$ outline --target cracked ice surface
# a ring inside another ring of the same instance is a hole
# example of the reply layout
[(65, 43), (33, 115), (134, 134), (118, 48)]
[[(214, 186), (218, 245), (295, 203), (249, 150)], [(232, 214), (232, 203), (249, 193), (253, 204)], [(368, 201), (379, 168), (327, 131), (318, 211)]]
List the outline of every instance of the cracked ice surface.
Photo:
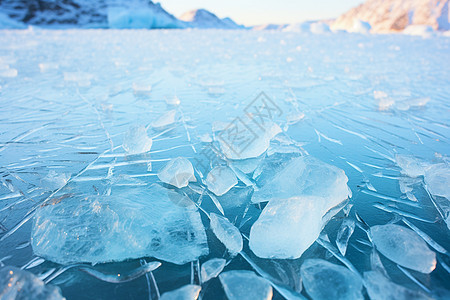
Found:
[[(301, 299), (326, 281), (311, 282), (302, 277), (321, 273), (318, 265), (304, 265), (310, 259), (324, 260), (360, 276), (365, 284), (361, 291), (359, 279), (354, 290), (375, 299), (417, 297), (440, 299), (448, 298), (450, 200), (448, 184), (450, 113), (450, 39), (438, 35), (428, 38), (397, 35), (365, 35), (338, 33), (308, 34), (277, 32), (195, 30), (179, 31), (33, 30), (0, 32), (0, 266), (24, 268), (49, 284), (58, 285), (66, 299), (156, 299), (160, 297), (195, 297), (199, 291), (202, 299), (217, 299), (240, 294), (243, 281), (262, 285), (261, 298)], [(377, 226), (398, 226), (396, 238), (370, 237)], [(156, 259), (162, 264), (155, 272), (142, 274), (142, 267)], [(297, 259), (266, 259), (273, 248)], [(211, 180), (216, 168), (226, 168), (226, 176)], [(336, 270), (334, 278), (342, 278), (348, 293), (347, 277)], [(252, 234), (263, 220), (267, 225), (258, 235)], [(296, 216), (296, 235), (288, 216)], [(412, 249), (401, 250), (406, 238)], [(136, 279), (128, 282), (126, 274)]]

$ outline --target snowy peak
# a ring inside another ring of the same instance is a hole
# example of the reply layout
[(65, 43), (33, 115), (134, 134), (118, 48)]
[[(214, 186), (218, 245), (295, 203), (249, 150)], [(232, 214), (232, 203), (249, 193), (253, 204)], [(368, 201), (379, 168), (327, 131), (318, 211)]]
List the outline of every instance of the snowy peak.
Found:
[(211, 12), (204, 9), (197, 9), (184, 13), (180, 18), (180, 20), (185, 21), (188, 27), (200, 28), (204, 28), (204, 29), (208, 28), (231, 29), (235, 29), (244, 28), (244, 27), (235, 23), (232, 19), (228, 18), (221, 19)]
[(450, 30), (449, 17), (449, 0), (369, 0), (364, 3), (352, 9), (338, 18), (332, 25), (332, 29), (343, 29), (347, 30), (351, 29), (358, 20), (368, 22), (372, 28), (372, 32), (385, 32), (400, 31), (411, 25), (427, 25), (436, 30)]
[(163, 9), (160, 4), (156, 4), (149, 0), (134, 0), (130, 1), (120, 0), (98, 0), (94, 1), (86, 0), (67, 0), (63, 1), (45, 0), (0, 0), (0, 10), (14, 20), (20, 22), (27, 24), (48, 27), (87, 27), (110, 28), (185, 28), (184, 22), (182, 22)]

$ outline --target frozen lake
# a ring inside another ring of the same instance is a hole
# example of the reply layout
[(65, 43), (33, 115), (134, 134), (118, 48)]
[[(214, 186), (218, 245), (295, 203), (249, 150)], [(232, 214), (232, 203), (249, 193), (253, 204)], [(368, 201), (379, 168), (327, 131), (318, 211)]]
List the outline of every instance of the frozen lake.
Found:
[[(396, 299), (427, 296), (439, 300), (450, 297), (450, 234), (450, 38), (437, 36), (426, 38), (405, 35), (311, 34), (276, 32), (201, 30), (0, 30), (0, 265), (20, 267), (59, 287), (66, 299), (157, 299), (159, 295), (190, 284), (200, 285), (202, 299), (221, 299), (243, 289), (238, 284), (248, 281), (246, 294), (265, 299), (292, 299), (341, 297), (375, 299), (377, 284), (382, 285), (380, 299), (388, 297), (387, 291), (394, 291)], [(202, 266), (211, 268), (222, 276), (202, 282)], [(142, 272), (141, 264), (160, 261)], [(336, 275), (336, 287), (325, 281)], [(192, 294), (198, 293), (197, 287), (189, 287)], [(236, 272), (232, 270), (248, 270), (256, 273)]]

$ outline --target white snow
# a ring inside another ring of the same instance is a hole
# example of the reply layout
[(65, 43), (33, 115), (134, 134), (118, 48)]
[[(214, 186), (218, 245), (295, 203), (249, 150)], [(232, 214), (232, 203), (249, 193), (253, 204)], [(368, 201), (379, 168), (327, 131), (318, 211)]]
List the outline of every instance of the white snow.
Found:
[(383, 32), (400, 31), (411, 25), (428, 25), (434, 29), (445, 30), (450, 29), (448, 13), (448, 1), (422, 0), (387, 0), (381, 2), (377, 0), (367, 0), (362, 4), (351, 9), (339, 17), (332, 25), (332, 29), (351, 29), (355, 20), (362, 20), (369, 23), (372, 27), (372, 32)]

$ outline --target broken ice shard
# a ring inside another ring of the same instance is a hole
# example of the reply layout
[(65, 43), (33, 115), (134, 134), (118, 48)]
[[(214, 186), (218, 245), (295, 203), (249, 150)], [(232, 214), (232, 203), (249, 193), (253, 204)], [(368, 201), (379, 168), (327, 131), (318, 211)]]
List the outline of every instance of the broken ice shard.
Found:
[(169, 292), (164, 293), (160, 298), (160, 300), (194, 300), (198, 299), (199, 294), (201, 290), (201, 286), (195, 285), (190, 284)]
[(336, 244), (340, 252), (343, 256), (345, 256), (349, 239), (353, 233), (355, 228), (355, 221), (351, 219), (347, 218), (348, 219), (344, 219), (339, 230), (337, 234)]
[(291, 160), (289, 164), (261, 189), (253, 194), (253, 202), (269, 201), (256, 222), (251, 226), (249, 246), (257, 256), (265, 258), (299, 258), (305, 250), (309, 248), (319, 236), (322, 229), (333, 215), (338, 212), (332, 208), (338, 207), (347, 199), (349, 192), (347, 185), (347, 178), (344, 172), (337, 168), (310, 157), (299, 157)]
[(445, 163), (438, 163), (440, 164), (435, 164), (428, 167), (425, 172), (425, 182), (428, 188), (429, 192), (433, 195), (442, 197), (447, 198), (450, 202), (450, 167)]
[(123, 145), (124, 150), (129, 154), (133, 155), (134, 154), (139, 154), (144, 153), (150, 151), (152, 144), (152, 139), (147, 136), (147, 132), (145, 126), (137, 126), (139, 127), (134, 127), (130, 129), (127, 133), (124, 138)]
[(35, 254), (57, 263), (66, 264), (84, 262), (95, 264), (103, 262), (120, 261), (132, 258), (152, 257), (178, 264), (183, 264), (197, 259), (201, 256), (209, 253), (205, 231), (198, 210), (187, 197), (153, 183), (153, 186), (136, 188), (128, 186), (113, 187), (111, 195), (107, 196), (88, 195), (82, 194), (72, 196), (52, 205), (41, 206), (36, 213), (32, 230), (31, 243)]
[(61, 300), (65, 299), (61, 294), (60, 288), (50, 285), (45, 285), (43, 281), (30, 272), (22, 270), (18, 268), (9, 266), (6, 266), (0, 269), (0, 299), (4, 299), (41, 300)]
[(304, 286), (306, 291), (311, 298), (316, 300), (341, 299), (346, 299), (350, 300), (357, 299), (364, 299), (362, 293), (362, 281), (359, 275), (342, 266), (336, 265), (321, 259), (307, 259), (302, 265), (300, 271)]
[(232, 122), (222, 131), (217, 135), (217, 139), (220, 145), (220, 149), (227, 158), (237, 160), (257, 157), (264, 153), (269, 147), (271, 139), (281, 132), (281, 128), (276, 124), (270, 121), (266, 121), (263, 128), (251, 121), (242, 121), (239, 117)]
[(221, 274), (219, 278), (225, 291), (226, 295), (229, 300), (240, 300), (244, 299), (249, 300), (268, 300), (272, 299), (273, 293), (272, 288), (269, 282), (265, 279), (256, 275), (253, 271), (245, 271), (237, 270), (235, 271), (229, 271)]
[(230, 168), (226, 166), (217, 166), (211, 170), (207, 176), (206, 180), (206, 184), (209, 190), (218, 196), (222, 196), (238, 183), (236, 176)]
[(153, 128), (162, 128), (174, 123), (175, 122), (176, 110), (171, 110), (167, 112), (160, 117), (151, 124)]
[(206, 282), (213, 278), (217, 277), (222, 271), (225, 266), (226, 262), (226, 260), (222, 258), (213, 258), (203, 263), (201, 269), (201, 276), (202, 282)]
[(430, 298), (420, 293), (406, 288), (394, 283), (387, 278), (381, 273), (376, 271), (370, 271), (368, 272), (364, 272), (364, 285), (371, 300), (383, 300), (387, 299), (406, 300), (412, 299), (423, 300), (431, 299)]
[(57, 173), (53, 170), (50, 170), (46, 177), (45, 176), (42, 180), (43, 188), (51, 191), (60, 189), (61, 188), (66, 185), (67, 182), (70, 178), (70, 174), (66, 173)]
[(349, 191), (347, 184), (348, 179), (343, 170), (331, 165), (325, 163), (311, 156), (303, 156), (292, 159), (280, 172), (273, 175), (273, 178), (252, 195), (252, 202), (257, 203), (271, 200), (272, 199), (285, 199), (297, 196), (316, 196), (324, 199), (325, 202), (333, 203), (337, 204), (348, 197)]
[(386, 257), (396, 263), (407, 268), (427, 274), (432, 272), (436, 266), (436, 257), (435, 253), (429, 249), (425, 241), (420, 238), (414, 231), (399, 225), (391, 224), (385, 225), (378, 225), (370, 228), (370, 233), (374, 244), (379, 252), (380, 252)]
[(398, 154), (396, 156), (395, 154), (395, 159), (398, 165), (401, 169), (401, 173), (410, 177), (414, 177), (423, 176), (424, 174), (424, 167), (423, 163), (414, 157), (406, 155), (402, 155)]
[(239, 230), (224, 217), (218, 215), (212, 212), (210, 215), (211, 220), (210, 224), (212, 230), (218, 239), (223, 243), (230, 253), (230, 254), (234, 255), (238, 253), (242, 250), (243, 246), (243, 242), (241, 234)]
[(158, 174), (158, 178), (163, 182), (174, 186), (178, 188), (186, 187), (190, 182), (196, 182), (196, 180), (193, 167), (191, 163), (188, 159), (182, 157), (178, 157), (169, 161), (166, 166), (161, 169)]
[[(274, 199), (269, 202), (262, 212), (258, 219), (253, 225), (250, 232), (250, 240), (249, 244), (252, 251), (258, 256), (264, 258), (293, 259), (299, 258), (314, 242), (319, 236), (322, 229), (327, 222), (323, 218), (327, 211), (324, 208), (324, 198), (309, 196), (303, 196), (301, 197), (294, 197), (287, 199)], [(335, 205), (330, 204), (330, 208)]]

